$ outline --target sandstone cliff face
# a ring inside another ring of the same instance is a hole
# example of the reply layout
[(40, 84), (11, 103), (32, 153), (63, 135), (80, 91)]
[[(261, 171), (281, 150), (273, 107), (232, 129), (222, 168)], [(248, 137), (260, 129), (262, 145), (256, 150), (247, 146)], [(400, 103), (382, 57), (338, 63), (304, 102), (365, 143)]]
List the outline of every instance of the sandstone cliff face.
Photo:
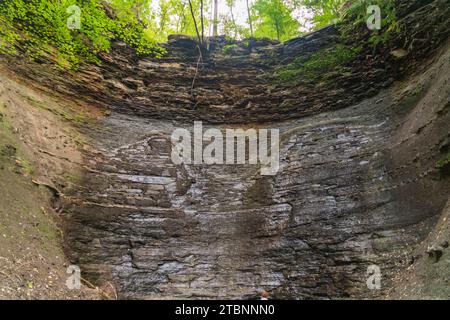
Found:
[[(406, 42), (398, 46), (410, 50), (400, 62), (388, 52), (362, 55), (337, 72), (321, 77), (322, 81), (304, 79), (296, 83), (280, 83), (274, 74), (279, 66), (287, 64), (296, 57), (325, 49), (340, 41), (338, 31), (331, 28), (282, 44), (264, 42), (238, 47), (233, 54), (225, 54), (220, 40), (211, 43), (211, 54), (205, 57), (196, 78), (198, 56), (194, 41), (178, 36), (167, 44), (168, 54), (162, 61), (136, 57), (119, 43), (101, 67), (87, 66), (71, 76), (51, 70), (45, 65), (26, 66), (10, 59), (4, 63), (23, 77), (40, 81), (43, 90), (59, 96), (84, 98), (87, 102), (108, 108), (107, 116), (93, 125), (80, 127), (90, 146), (85, 148), (82, 179), (60, 201), (65, 228), (66, 253), (72, 262), (80, 265), (88, 278), (99, 283), (112, 282), (122, 298), (253, 298), (264, 288), (277, 298), (322, 298), (379, 297), (382, 293), (367, 290), (367, 266), (375, 264), (382, 269), (384, 290), (389, 287), (391, 275), (405, 267), (416, 244), (424, 239), (436, 223), (449, 197), (449, 178), (436, 168), (436, 163), (449, 150), (450, 54), (448, 43), (448, 7), (444, 1), (410, 1), (402, 7), (403, 30), (398, 39)], [(215, 166), (174, 165), (171, 160), (170, 135), (175, 128), (191, 129), (194, 120), (203, 120), (205, 127), (277, 128), (281, 131), (280, 170), (275, 177), (260, 176), (258, 167), (249, 165)], [(418, 41), (420, 34), (426, 35), (425, 41)]]
[(423, 77), (411, 79), (407, 86), (383, 91), (375, 97), (355, 106), (302, 119), (266, 124), (268, 128), (280, 128), (282, 133), (281, 168), (276, 177), (262, 177), (255, 166), (174, 166), (170, 158), (170, 136), (175, 127), (191, 128), (192, 122), (163, 121), (112, 113), (102, 124), (102, 133), (94, 134), (98, 152), (89, 156), (91, 171), (86, 174), (82, 190), (75, 195), (81, 200), (66, 208), (68, 225), (67, 243), (73, 259), (84, 266), (85, 270), (114, 280), (124, 297), (179, 297), (240, 298), (251, 297), (264, 288), (270, 289), (274, 296), (282, 298), (329, 298), (370, 296), (365, 283), (367, 265), (379, 264), (386, 277), (400, 264), (408, 262), (409, 250), (427, 234), (448, 199), (449, 181), (441, 178), (435, 164), (439, 156), (439, 147), (448, 139), (449, 129), (446, 108), (449, 100), (448, 73), (449, 51), (443, 56)]

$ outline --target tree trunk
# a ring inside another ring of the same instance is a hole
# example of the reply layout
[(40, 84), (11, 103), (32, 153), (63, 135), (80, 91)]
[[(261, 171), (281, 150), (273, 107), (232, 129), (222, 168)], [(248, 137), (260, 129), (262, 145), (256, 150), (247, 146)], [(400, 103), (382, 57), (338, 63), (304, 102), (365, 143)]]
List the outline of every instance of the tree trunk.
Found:
[(280, 41), (281, 36), (280, 31), (280, 24), (281, 23), (277, 22), (275, 24), (277, 36), (277, 40)]
[(213, 32), (213, 36), (216, 37), (218, 36), (218, 0), (214, 0), (214, 9)]
[(201, 20), (201, 42), (203, 45), (204, 41), (204, 1), (202, 0), (200, 0), (201, 8), (201, 13), (200, 11), (201, 18), (200, 16)]
[(238, 32), (237, 27), (236, 21), (235, 20), (232, 6), (231, 5), (230, 10), (231, 16), (233, 24), (234, 30), (234, 39), (238, 38), (237, 37)]
[(246, 0), (247, 10), (248, 15), (248, 19), (251, 35), (252, 38), (253, 36), (253, 29), (251, 15), (250, 9), (249, 0)]
[(196, 21), (194, 12), (191, 0), (188, 0), (190, 9), (194, 24), (197, 36), (199, 43), (200, 46), (204, 45), (198, 29), (197, 21)]

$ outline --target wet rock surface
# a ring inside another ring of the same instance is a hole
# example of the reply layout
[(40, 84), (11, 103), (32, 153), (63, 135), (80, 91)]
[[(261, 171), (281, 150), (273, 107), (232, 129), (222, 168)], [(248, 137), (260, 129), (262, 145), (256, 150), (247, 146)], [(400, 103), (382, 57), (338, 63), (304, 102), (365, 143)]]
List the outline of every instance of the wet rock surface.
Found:
[[(164, 121), (113, 113), (102, 124), (102, 131), (94, 133), (97, 152), (88, 156), (90, 171), (86, 173), (82, 188), (74, 196), (80, 200), (67, 204), (67, 228), (66, 241), (71, 259), (80, 264), (90, 277), (114, 281), (122, 297), (133, 298), (252, 298), (263, 289), (270, 290), (275, 298), (333, 298), (378, 296), (366, 288), (367, 266), (374, 264), (381, 266), (387, 284), (389, 275), (403, 263), (407, 252), (427, 234), (448, 199), (449, 185), (447, 180), (440, 179), (435, 164), (440, 143), (449, 133), (448, 116), (438, 116), (449, 97), (448, 74), (437, 71), (448, 68), (448, 51), (439, 62), (422, 77), (411, 80), (407, 86), (383, 91), (380, 95), (349, 108), (300, 119), (267, 124), (266, 128), (281, 129), (280, 170), (276, 176), (261, 176), (257, 165), (176, 166), (172, 162), (170, 136), (175, 128), (192, 129), (193, 122)], [(411, 93), (422, 98), (412, 103)], [(434, 78), (433, 86), (425, 85)]]

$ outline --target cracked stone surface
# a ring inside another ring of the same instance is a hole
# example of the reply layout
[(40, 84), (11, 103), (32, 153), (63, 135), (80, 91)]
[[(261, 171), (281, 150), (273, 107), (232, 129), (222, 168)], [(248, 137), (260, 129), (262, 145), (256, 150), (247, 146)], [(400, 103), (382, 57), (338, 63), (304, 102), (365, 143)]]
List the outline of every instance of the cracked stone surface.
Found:
[[(439, 68), (448, 68), (448, 53), (422, 78), (412, 81), (408, 90), (398, 88), (384, 91), (375, 97), (355, 106), (302, 119), (266, 124), (266, 128), (281, 129), (280, 170), (276, 176), (261, 176), (256, 165), (187, 165), (175, 166), (170, 159), (170, 135), (175, 128), (192, 129), (193, 123), (144, 119), (139, 117), (113, 113), (101, 125), (106, 129), (96, 134), (97, 152), (89, 156), (91, 172), (86, 174), (82, 189), (76, 194), (83, 202), (68, 205), (68, 241), (73, 259), (82, 265), (94, 277), (112, 278), (118, 285), (123, 296), (130, 298), (184, 297), (189, 298), (251, 298), (264, 288), (269, 289), (276, 297), (289, 298), (371, 296), (365, 285), (367, 265), (378, 263), (386, 275), (392, 272), (408, 251), (408, 247), (422, 239), (433, 224), (448, 197), (448, 183), (437, 178), (434, 163), (427, 158), (427, 151), (408, 161), (424, 163), (413, 168), (403, 157), (411, 156), (411, 141), (415, 136), (408, 136), (413, 127), (423, 127), (419, 122), (429, 123), (420, 139), (427, 139), (432, 152), (436, 153), (439, 140), (449, 134), (448, 114), (443, 118), (438, 116), (448, 99), (448, 74), (438, 73)], [(406, 116), (399, 111), (412, 87), (417, 88), (437, 75), (434, 85), (419, 93), (428, 100), (418, 102)], [(436, 104), (434, 110), (421, 114), (431, 103)], [(423, 202), (426, 197), (433, 197), (433, 204)], [(397, 156), (398, 147), (406, 151)], [(398, 196), (410, 192), (410, 197)], [(402, 141), (397, 140), (403, 130)]]

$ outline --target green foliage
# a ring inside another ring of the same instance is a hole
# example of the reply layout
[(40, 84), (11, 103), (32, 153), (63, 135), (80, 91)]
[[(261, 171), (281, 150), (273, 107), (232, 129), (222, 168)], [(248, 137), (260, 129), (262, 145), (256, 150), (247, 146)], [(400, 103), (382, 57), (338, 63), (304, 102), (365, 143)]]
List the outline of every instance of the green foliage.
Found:
[[(188, 35), (195, 36), (196, 34), (194, 20), (190, 12), (190, 8), (186, 1), (182, 0), (172, 0), (175, 6), (178, 3), (179, 9), (177, 14), (179, 15), (177, 29), (177, 33), (187, 34)], [(192, 5), (195, 17), (200, 29), (201, 20), (200, 15), (200, 9), (201, 5), (200, 0), (191, 0)], [(204, 8), (208, 8), (210, 5), (210, 1), (204, 0)], [(206, 31), (208, 25), (208, 21), (204, 17), (203, 22)]]
[[(46, 55), (54, 56), (59, 66), (64, 68), (74, 67), (85, 61), (99, 63), (98, 53), (108, 52), (112, 39), (122, 40), (134, 48), (138, 54), (161, 56), (165, 51), (156, 43), (166, 41), (169, 34), (183, 34), (196, 37), (194, 18), (201, 28), (200, 6), (203, 1), (204, 11), (203, 25), (207, 37), (209, 28), (208, 13), (211, 9), (211, 0), (23, 0), (0, 0), (0, 53), (12, 54), (24, 51), (31, 58), (38, 59)], [(247, 1), (250, 12), (236, 12), (239, 7), (236, 0), (225, 0), (226, 12), (218, 12), (221, 18), (219, 30), (226, 36), (235, 39), (242, 39), (251, 37), (276, 39), (284, 41), (300, 35), (300, 23), (294, 17), (300, 7), (308, 9), (312, 14), (312, 24), (317, 28), (340, 21), (344, 37), (352, 38), (356, 29), (363, 34), (370, 33), (369, 42), (375, 45), (388, 42), (393, 32), (398, 29), (395, 11), (395, 0), (259, 0)], [(370, 5), (379, 5), (382, 13), (382, 29), (377, 31), (362, 30), (368, 18), (367, 7)], [(81, 8), (81, 30), (70, 30), (67, 26), (67, 19), (72, 15), (65, 10), (74, 4)], [(235, 18), (239, 15), (246, 17), (248, 21), (240, 25)], [(188, 2), (192, 4), (193, 16)]]
[(443, 169), (450, 167), (450, 153), (447, 154), (447, 155), (436, 163), (436, 166), (437, 168), (442, 170)]
[(222, 49), (224, 54), (230, 54), (234, 52), (235, 50), (239, 48), (240, 47), (236, 44), (229, 44), (225, 45)]
[[(75, 69), (81, 61), (85, 61), (99, 63), (97, 53), (109, 51), (111, 39), (118, 39), (124, 41), (134, 48), (138, 54), (152, 54), (160, 56), (163, 52), (156, 42), (145, 34), (145, 25), (134, 14), (125, 14), (123, 3), (137, 5), (142, 1), (135, 1), (115, 0), (110, 2), (116, 17), (107, 16), (103, 1), (97, 0), (86, 0), (82, 1), (70, 0), (5, 0), (0, 3), (0, 52), (15, 53), (20, 46), (31, 58), (38, 59), (46, 54), (55, 55), (58, 63), (63, 67), (70, 66)], [(81, 29), (75, 31), (68, 28), (67, 21), (72, 14), (66, 10), (73, 5), (78, 5), (81, 10)], [(56, 48), (56, 52), (51, 48)]]
[(395, 0), (359, 0), (354, 2), (346, 11), (346, 14), (351, 24), (346, 24), (343, 29), (344, 33), (349, 37), (351, 37), (351, 33), (354, 32), (354, 26), (365, 25), (371, 14), (367, 12), (367, 8), (371, 5), (378, 5), (381, 10), (381, 30), (372, 30), (368, 41), (374, 45), (385, 44), (390, 40), (393, 32), (399, 32), (398, 24), (398, 20), (396, 16)]
[(343, 7), (347, 0), (300, 0), (300, 4), (304, 6), (312, 11), (313, 15), (312, 21), (316, 29), (338, 22), (340, 19), (344, 10)]
[(299, 0), (300, 4), (311, 10), (313, 13), (312, 21), (315, 28), (319, 28), (328, 25), (340, 22), (343, 22), (343, 31), (351, 38), (355, 26), (365, 25), (371, 14), (367, 12), (367, 8), (372, 5), (376, 5), (380, 7), (381, 11), (381, 30), (377, 30), (371, 31), (370, 42), (375, 45), (380, 44), (384, 44), (388, 42), (393, 32), (398, 30), (398, 23), (395, 10), (395, 0), (355, 0), (351, 1), (345, 0)]
[(281, 0), (256, 0), (252, 8), (253, 14), (254, 16), (252, 20), (255, 22), (255, 31), (254, 35), (257, 37), (266, 37), (282, 41), (287, 40), (299, 35), (299, 22), (292, 17), (292, 13), (295, 7), (288, 2), (284, 2)]
[(343, 66), (357, 57), (361, 50), (360, 48), (350, 48), (344, 45), (338, 44), (331, 50), (324, 50), (317, 52), (306, 58), (302, 56), (295, 59), (292, 63), (278, 71), (277, 74), (279, 79), (284, 82), (291, 82), (301, 77), (312, 78), (316, 78), (340, 66)]
[[(157, 9), (151, 12), (147, 17), (148, 28), (147, 28), (146, 32), (151, 35), (157, 40), (162, 42), (167, 40), (168, 35), (173, 34), (182, 34), (196, 37), (196, 33), (194, 21), (190, 9), (188, 0), (158, 0), (157, 5), (158, 3)], [(200, 15), (201, 9), (201, 4), (200, 0), (191, 0), (194, 15), (200, 30), (201, 24), (201, 19)], [(207, 0), (203, 0), (205, 10), (210, 7), (210, 2)], [(204, 17), (203, 22), (206, 31), (209, 24), (208, 20)]]

